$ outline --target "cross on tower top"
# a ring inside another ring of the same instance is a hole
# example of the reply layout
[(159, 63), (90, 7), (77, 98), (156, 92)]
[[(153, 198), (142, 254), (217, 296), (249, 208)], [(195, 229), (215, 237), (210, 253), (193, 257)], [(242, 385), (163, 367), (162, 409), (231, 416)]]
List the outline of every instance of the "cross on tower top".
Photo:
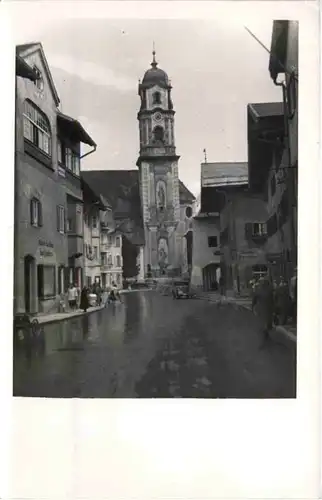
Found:
[(153, 40), (153, 52), (152, 50), (153, 59), (151, 65), (154, 68), (156, 68), (158, 63), (156, 62), (155, 55), (156, 54), (155, 49), (155, 43)]

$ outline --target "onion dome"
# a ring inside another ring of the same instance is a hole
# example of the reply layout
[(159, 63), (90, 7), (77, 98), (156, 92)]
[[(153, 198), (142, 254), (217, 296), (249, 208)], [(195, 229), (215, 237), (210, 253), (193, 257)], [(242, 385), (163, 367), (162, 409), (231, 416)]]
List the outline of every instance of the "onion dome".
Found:
[(155, 85), (158, 85), (162, 87), (169, 87), (170, 85), (167, 73), (161, 69), (157, 67), (158, 65), (155, 58), (155, 49), (152, 53), (153, 55), (153, 59), (151, 64), (151, 68), (146, 71), (141, 85), (145, 87), (151, 87)]

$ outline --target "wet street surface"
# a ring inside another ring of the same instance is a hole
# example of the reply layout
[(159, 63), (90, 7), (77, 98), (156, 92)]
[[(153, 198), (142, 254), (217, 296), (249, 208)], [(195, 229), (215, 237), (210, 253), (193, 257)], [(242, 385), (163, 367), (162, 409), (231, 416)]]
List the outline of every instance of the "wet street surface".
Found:
[(200, 398), (290, 398), (296, 396), (296, 351), (269, 340), (264, 344), (258, 320), (249, 310), (234, 310), (231, 306), (218, 307), (212, 303), (196, 300), (175, 300), (152, 291), (123, 294), (123, 303), (111, 304), (104, 310), (88, 315), (56, 323), (44, 325), (44, 342), (41, 349), (34, 348), (28, 353), (22, 348), (15, 348), (14, 361), (14, 396), (65, 398), (75, 397), (80, 398), (173, 398), (177, 397)]

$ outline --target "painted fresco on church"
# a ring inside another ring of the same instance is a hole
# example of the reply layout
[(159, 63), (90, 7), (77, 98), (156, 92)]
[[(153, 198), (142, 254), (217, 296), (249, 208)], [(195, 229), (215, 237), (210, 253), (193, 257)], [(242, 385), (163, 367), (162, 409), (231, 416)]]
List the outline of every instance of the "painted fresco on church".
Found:
[(160, 208), (162, 207), (163, 209), (166, 205), (166, 185), (164, 181), (160, 180), (157, 183), (156, 187), (157, 199), (157, 207)]
[(168, 265), (168, 244), (166, 239), (165, 238), (161, 238), (159, 239), (158, 250), (158, 261), (161, 273), (165, 270)]

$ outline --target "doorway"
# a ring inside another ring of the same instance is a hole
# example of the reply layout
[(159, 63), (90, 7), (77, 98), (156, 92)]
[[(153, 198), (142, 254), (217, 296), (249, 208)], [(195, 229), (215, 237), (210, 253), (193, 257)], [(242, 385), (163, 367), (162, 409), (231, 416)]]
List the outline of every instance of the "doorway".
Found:
[(24, 298), (25, 312), (28, 313), (34, 312), (35, 296), (35, 259), (31, 255), (27, 255), (24, 259)]
[(210, 264), (209, 264), (203, 268), (203, 283), (204, 291), (214, 291), (218, 290), (217, 274), (217, 270), (220, 266), (217, 264), (212, 263)]

